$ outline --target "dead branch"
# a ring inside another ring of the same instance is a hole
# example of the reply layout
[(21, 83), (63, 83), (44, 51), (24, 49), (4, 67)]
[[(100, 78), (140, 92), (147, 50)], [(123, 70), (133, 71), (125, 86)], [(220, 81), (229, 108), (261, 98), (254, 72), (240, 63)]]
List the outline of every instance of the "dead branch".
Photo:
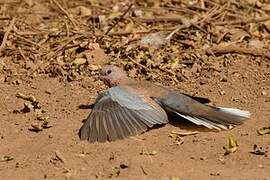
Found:
[(214, 54), (219, 55), (229, 53), (247, 54), (254, 56), (266, 57), (266, 58), (270, 59), (270, 53), (268, 52), (266, 52), (257, 48), (253, 48), (249, 47), (250, 48), (245, 47), (241, 47), (234, 44), (229, 44), (231, 45), (223, 46), (217, 46), (210, 48), (207, 50), (207, 54)]
[(4, 35), (3, 40), (0, 47), (0, 53), (1, 51), (1, 50), (5, 48), (5, 45), (9, 35), (11, 31), (12, 30), (16, 20), (16, 18), (13, 18), (9, 25), (9, 26), (6, 31)]
[(59, 9), (66, 15), (73, 25), (76, 30), (78, 30), (79, 29), (76, 24), (73, 18), (61, 5), (57, 0), (50, 0), (55, 4), (56, 4)]
[(110, 25), (110, 29), (109, 27), (108, 29), (105, 33), (106, 36), (119, 22), (120, 22), (130, 10), (132, 8), (133, 4), (130, 4), (126, 11), (122, 14), (116, 22), (111, 26)]
[(34, 42), (29, 39), (28, 39), (16, 34), (14, 34), (15, 38), (16, 36), (17, 38), (22, 40), (23, 41), (24, 41), (29, 44), (36, 46), (41, 49), (46, 50), (46, 49), (37, 43)]
[(172, 22), (183, 23), (184, 21), (183, 19), (185, 18), (182, 16), (177, 15), (173, 15), (171, 16), (160, 16), (152, 17), (148, 17), (134, 18), (137, 20), (143, 23), (149, 23), (164, 22)]
[(266, 16), (266, 17), (253, 18), (245, 20), (233, 21), (229, 22), (231, 21), (223, 22), (212, 23), (215, 25), (223, 26), (224, 25), (231, 25), (244, 24), (255, 23), (262, 22), (270, 20), (270, 16)]
[(12, 18), (8, 17), (0, 17), (0, 20), (10, 20)]

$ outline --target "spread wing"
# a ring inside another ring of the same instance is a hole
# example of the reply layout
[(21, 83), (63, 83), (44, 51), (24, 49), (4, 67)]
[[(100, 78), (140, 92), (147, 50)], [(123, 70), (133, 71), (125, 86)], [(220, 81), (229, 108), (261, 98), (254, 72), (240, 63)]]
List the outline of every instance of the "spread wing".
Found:
[(97, 142), (113, 141), (118, 139), (122, 139), (126, 137), (140, 134), (148, 129), (152, 127), (156, 124), (162, 124), (168, 122), (168, 118), (166, 113), (155, 101), (148, 97), (145, 97), (137, 92), (131, 90), (131, 89), (119, 86), (109, 89), (98, 97), (94, 107), (83, 126), (81, 128), (79, 133), (81, 140), (87, 140), (91, 142), (99, 141)]

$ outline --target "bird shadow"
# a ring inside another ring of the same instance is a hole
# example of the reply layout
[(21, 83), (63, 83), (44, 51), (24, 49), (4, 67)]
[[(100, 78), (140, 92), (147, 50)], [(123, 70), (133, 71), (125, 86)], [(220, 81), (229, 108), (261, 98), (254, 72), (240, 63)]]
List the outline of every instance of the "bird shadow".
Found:
[[(213, 129), (209, 129), (203, 126), (200, 126), (188, 121), (185, 119), (176, 115), (168, 115), (169, 120), (168, 124), (173, 125), (171, 126), (177, 127), (182, 130), (192, 131), (207, 132), (215, 132), (217, 131)], [(158, 129), (163, 127), (165, 125), (163, 124), (156, 124), (158, 125), (154, 125), (151, 129)], [(148, 131), (150, 130), (149, 128)]]
[(190, 131), (208, 132), (214, 132), (217, 130), (209, 129), (203, 126), (197, 125), (189, 121), (188, 121), (185, 119), (176, 115), (168, 115), (169, 120), (169, 124), (171, 124), (173, 126)]
[(77, 107), (80, 109), (93, 109), (95, 104), (81, 104)]

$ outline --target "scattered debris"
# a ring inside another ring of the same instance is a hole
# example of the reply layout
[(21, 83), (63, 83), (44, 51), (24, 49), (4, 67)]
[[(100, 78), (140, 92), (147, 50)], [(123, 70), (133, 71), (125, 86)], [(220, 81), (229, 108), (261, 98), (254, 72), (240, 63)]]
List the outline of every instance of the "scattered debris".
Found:
[(84, 58), (76, 58), (73, 62), (74, 67), (75, 66), (79, 66), (84, 64), (88, 61)]
[(169, 136), (170, 137), (175, 141), (173, 142), (177, 145), (180, 145), (184, 143), (184, 139), (185, 138), (181, 137), (181, 135), (173, 133), (170, 133)]
[(126, 169), (129, 167), (127, 164), (122, 163), (118, 166), (116, 166), (112, 167), (112, 171), (109, 175), (108, 177), (110, 178), (114, 177), (118, 177), (120, 175), (121, 171), (121, 170)]
[(62, 153), (59, 152), (61, 151), (57, 150), (55, 152), (55, 156), (60, 162), (65, 163), (66, 161), (62, 154)]
[(213, 172), (215, 173), (210, 173), (210, 176), (220, 176), (220, 173), (218, 172)]
[(263, 135), (270, 134), (270, 127), (264, 127), (258, 130), (257, 129), (257, 133), (260, 135)]
[(170, 137), (174, 140), (176, 145), (180, 145), (184, 143), (184, 139), (183, 136), (195, 135), (198, 134), (198, 131), (186, 132), (188, 131), (179, 132), (175, 131), (171, 131), (169, 135), (169, 137)]
[(53, 126), (48, 120), (48, 116), (47, 118), (43, 120), (43, 122), (41, 126), (42, 128), (47, 129), (53, 127)]
[(167, 39), (168, 33), (166, 32), (158, 32), (156, 33), (148, 34), (142, 37), (140, 43), (141, 46), (150, 47), (159, 48), (163, 45), (164, 45), (169, 42), (169, 39)]
[(43, 130), (42, 126), (38, 123), (34, 122), (36, 123), (32, 123), (30, 128), (28, 129), (31, 131), (38, 132)]
[(41, 106), (40, 106), (38, 101), (37, 100), (33, 95), (28, 95), (30, 96), (25, 95), (22, 93), (17, 93), (16, 96), (18, 98), (20, 98), (24, 100), (29, 101), (24, 103), (24, 108), (20, 110), (15, 110), (12, 112), (17, 113), (27, 113), (37, 109), (41, 109)]
[(123, 169), (125, 169), (129, 167), (127, 164), (122, 163), (121, 165), (120, 163), (120, 168)]
[(37, 122), (32, 123), (30, 128), (29, 129), (30, 131), (39, 132), (43, 130), (43, 129), (47, 129), (53, 127), (53, 125), (49, 122), (49, 118), (48, 116), (44, 116), (45, 111), (46, 112), (43, 108), (42, 110), (41, 107), (39, 103), (36, 98), (32, 95), (26, 95), (20, 92), (16, 94), (17, 99), (18, 98), (20, 98), (27, 101), (27, 102), (24, 103), (24, 108), (19, 110), (15, 110), (12, 112), (17, 113), (25, 113), (34, 112), (35, 119), (42, 122), (43, 123)]
[(110, 178), (117, 177), (119, 176), (121, 171), (120, 172), (120, 167), (112, 167), (112, 171), (109, 175), (108, 177)]
[(224, 146), (223, 148), (225, 151), (224, 155), (226, 155), (236, 152), (238, 148), (238, 144), (234, 137), (232, 135), (228, 138), (228, 142), (227, 146)]
[(6, 155), (2, 157), (1, 158), (0, 160), (2, 161), (6, 161), (6, 162), (14, 160), (14, 157), (13, 157), (9, 155)]
[(140, 151), (140, 155), (146, 155), (153, 156), (159, 153), (157, 152), (159, 151), (154, 150), (150, 151), (144, 150), (143, 149), (141, 153)]
[(13, 110), (13, 113), (28, 113), (32, 111), (33, 111), (34, 107), (31, 103), (27, 102), (24, 103), (24, 108), (20, 109)]
[(172, 180), (183, 180), (181, 178), (176, 176), (173, 176), (168, 179)]
[(254, 143), (253, 149), (254, 150), (250, 152), (251, 154), (260, 155), (267, 155), (268, 150), (263, 150), (263, 147), (259, 147), (255, 144)]
[(176, 134), (180, 136), (186, 136), (195, 135), (199, 133), (198, 131), (171, 131), (171, 134)]
[(37, 102), (36, 98), (32, 95), (27, 96), (27, 95), (24, 94), (19, 92), (19, 93), (16, 94), (16, 97), (19, 98), (23, 99), (24, 100), (28, 101), (32, 103)]
[(140, 166), (141, 169), (144, 175), (148, 175), (148, 174), (143, 166)]

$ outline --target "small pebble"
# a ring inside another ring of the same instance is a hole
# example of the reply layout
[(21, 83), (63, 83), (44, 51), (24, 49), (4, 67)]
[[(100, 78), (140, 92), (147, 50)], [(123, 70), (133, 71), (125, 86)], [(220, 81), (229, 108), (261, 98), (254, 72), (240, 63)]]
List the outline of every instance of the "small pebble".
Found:
[(220, 95), (225, 95), (226, 94), (224, 90), (221, 90), (220, 93)]

